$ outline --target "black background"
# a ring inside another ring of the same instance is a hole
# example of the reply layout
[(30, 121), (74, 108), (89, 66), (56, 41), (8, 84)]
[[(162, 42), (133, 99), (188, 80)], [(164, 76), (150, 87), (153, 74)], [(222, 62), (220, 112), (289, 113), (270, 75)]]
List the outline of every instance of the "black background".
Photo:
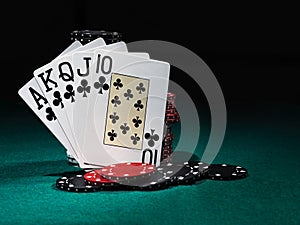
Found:
[(40, 1), (34, 4), (24, 1), (20, 3), (11, 1), (1, 7), (2, 80), (0, 101), (23, 102), (17, 94), (18, 89), (31, 79), (33, 71), (51, 60), (70, 44), (70, 31), (78, 29), (87, 29), (117, 31), (123, 34), (123, 40), (127, 42), (139, 40), (163, 40), (177, 43), (186, 47), (198, 54), (208, 65), (212, 70), (217, 78), (223, 90), (227, 103), (238, 101), (243, 102), (289, 102), (298, 104), (299, 90), (298, 86), (299, 66), (299, 14), (295, 5), (278, 5), (272, 4), (264, 6), (260, 4), (252, 3), (242, 5), (238, 4), (217, 4), (210, 6), (202, 4), (198, 6), (181, 2), (168, 5), (148, 1), (135, 4), (97, 1)]

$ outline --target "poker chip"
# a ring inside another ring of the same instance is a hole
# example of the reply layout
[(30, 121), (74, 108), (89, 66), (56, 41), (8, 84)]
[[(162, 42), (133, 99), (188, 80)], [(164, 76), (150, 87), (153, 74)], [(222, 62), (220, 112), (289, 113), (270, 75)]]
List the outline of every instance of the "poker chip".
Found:
[(163, 143), (162, 148), (163, 149), (167, 150), (172, 149), (172, 143), (169, 144)]
[(178, 111), (176, 109), (175, 105), (175, 101), (176, 95), (173, 93), (168, 92), (170, 93), (167, 93), (167, 101), (165, 115), (165, 123), (164, 138), (162, 146), (162, 150), (161, 161), (166, 159), (171, 162), (171, 159), (170, 154), (171, 156), (173, 150), (172, 145), (173, 147), (173, 141), (174, 137), (172, 133), (172, 125), (176, 123), (180, 122), (180, 119)]
[(76, 31), (72, 31), (70, 35), (71, 39), (71, 41), (73, 41), (77, 40), (84, 44), (85, 44), (96, 39), (100, 37), (104, 39), (106, 43), (106, 44), (110, 44), (121, 41), (122, 37), (122, 36), (119, 32), (115, 32), (100, 30), (74, 30)]
[(126, 186), (125, 186), (127, 190), (134, 190), (149, 191), (160, 190), (168, 188), (171, 184), (171, 181), (161, 173), (156, 171), (149, 176), (135, 179), (128, 182)]
[(172, 150), (172, 144), (167, 144), (169, 145), (163, 144), (162, 149), (163, 150)]
[(175, 104), (176, 94), (174, 93), (169, 93), (171, 92), (167, 93), (167, 104), (173, 104), (174, 105)]
[(165, 117), (165, 123), (168, 124), (174, 124), (180, 122), (179, 118), (175, 116), (169, 116)]
[(172, 148), (172, 142), (168, 143), (167, 142), (163, 142), (162, 147), (168, 149), (168, 148)]
[(85, 174), (84, 173), (84, 178), (86, 182), (87, 183), (91, 185), (98, 186), (105, 186), (110, 187), (108, 186), (113, 186), (117, 185), (115, 180), (110, 180), (105, 178), (100, 175), (98, 170), (94, 170), (89, 172)]
[(174, 138), (173, 139), (173, 135), (168, 135), (164, 137), (164, 144), (167, 144), (165, 145), (171, 144)]
[(119, 190), (120, 185), (116, 183), (112, 183), (109, 185), (95, 185), (87, 184), (85, 180), (83, 175), (79, 174), (77, 174), (77, 175), (69, 177), (65, 176), (60, 178), (56, 180), (56, 186), (58, 189), (70, 192), (91, 192), (104, 191), (108, 191)]
[(157, 169), (158, 172), (163, 173), (165, 177), (169, 177), (173, 185), (185, 185), (195, 183), (195, 182), (206, 178), (207, 168), (208, 170), (208, 164), (199, 161), (197, 162), (172, 163), (166, 161), (163, 161), (159, 167)]
[(184, 164), (178, 165), (180, 164), (166, 163), (161, 163), (161, 164), (156, 170), (157, 172), (163, 174), (164, 178), (170, 181), (171, 185), (172, 183), (173, 185), (176, 180), (176, 176), (175, 175), (182, 169), (183, 165)]
[(176, 179), (174, 180), (176, 181), (178, 185), (184, 185), (191, 184), (203, 178), (202, 173), (203, 172), (199, 170), (198, 163), (184, 162), (180, 170), (176, 172), (174, 176), (175, 176)]
[(123, 163), (115, 164), (107, 166), (99, 170), (100, 175), (107, 179), (118, 180), (118, 181), (122, 180), (135, 179), (137, 178), (149, 176), (155, 171), (156, 167), (153, 165), (145, 163), (133, 162), (126, 162), (128, 163)]
[(244, 178), (248, 176), (248, 173), (246, 169), (240, 166), (231, 165), (227, 164), (212, 164), (208, 166), (208, 169), (206, 177), (209, 179), (214, 180), (233, 180), (240, 179)]
[(163, 148), (162, 150), (162, 154), (168, 154), (168, 156), (171, 156), (172, 152), (172, 148), (171, 147), (169, 148)]
[(83, 175), (77, 175), (73, 177), (62, 177), (56, 180), (56, 186), (58, 189), (70, 192), (94, 192), (102, 190), (99, 187), (86, 184), (83, 178)]
[(113, 38), (120, 38), (123, 36), (118, 32), (109, 31), (101, 30), (75, 30), (70, 33), (71, 37), (75, 37), (92, 38), (102, 37)]
[[(246, 169), (240, 166), (236, 166), (227, 164), (209, 164), (199, 161), (188, 161), (181, 163), (171, 163), (166, 161), (162, 161), (160, 166), (156, 168), (150, 164), (134, 163), (124, 163), (116, 164), (99, 169), (90, 171), (80, 170), (82, 171), (74, 171), (66, 173), (56, 181), (56, 186), (58, 189), (70, 192), (91, 192), (104, 191), (127, 190), (150, 191), (166, 189), (171, 186), (184, 185), (191, 185), (198, 181), (206, 179), (217, 180), (233, 180), (247, 177), (248, 173)], [(113, 176), (119, 179), (114, 180), (104, 177), (104, 172), (109, 176)]]
[(185, 185), (194, 183), (199, 177), (199, 172), (198, 170), (194, 170), (193, 167), (190, 167), (182, 166), (180, 170), (176, 172), (174, 176), (175, 178), (173, 183), (175, 183), (177, 185)]
[(189, 162), (184, 162), (185, 167), (190, 168), (191, 168), (191, 172), (193, 169), (194, 173), (196, 171), (198, 171), (197, 177), (198, 181), (199, 179), (201, 180), (202, 179), (206, 179), (208, 171), (209, 166), (210, 165), (206, 163), (201, 161), (187, 161)]
[[(195, 162), (195, 163), (193, 166), (193, 167), (198, 169), (198, 170), (204, 178), (205, 176), (206, 178), (206, 174), (208, 173), (209, 164), (208, 164), (204, 162), (198, 161), (200, 162)], [(188, 162), (193, 164), (194, 162)]]
[(176, 106), (172, 105), (167, 104), (166, 109), (166, 113), (175, 113), (175, 107)]

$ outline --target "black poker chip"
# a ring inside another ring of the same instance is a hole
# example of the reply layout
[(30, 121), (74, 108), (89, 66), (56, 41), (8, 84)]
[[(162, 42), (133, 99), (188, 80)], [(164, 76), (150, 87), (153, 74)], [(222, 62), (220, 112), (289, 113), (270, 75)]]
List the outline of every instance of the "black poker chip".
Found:
[[(97, 38), (87, 38), (77, 37), (79, 38), (75, 37), (71, 37), (71, 41), (79, 41), (83, 44), (86, 44), (96, 39)], [(104, 40), (106, 44), (112, 44), (118, 42), (122, 41), (121, 40), (120, 38), (108, 38), (102, 37)]]
[(199, 161), (186, 161), (188, 162), (184, 162), (182, 167), (175, 175), (177, 184), (182, 185), (191, 184), (204, 179), (208, 176), (206, 176), (207, 173), (209, 164)]
[(70, 192), (94, 192), (99, 191), (98, 187), (94, 187), (91, 185), (87, 185), (84, 180), (82, 175), (76, 175), (73, 177), (68, 177), (64, 176), (56, 180), (56, 186), (58, 189)]
[(191, 166), (188, 166), (184, 165), (175, 175), (175, 183), (177, 183), (179, 185), (183, 185), (192, 184), (196, 181), (200, 179), (201, 175), (201, 174), (198, 170), (198, 169)]
[(177, 162), (179, 161), (173, 163), (169, 161), (171, 160), (166, 159), (161, 162), (161, 164), (157, 169), (157, 171), (161, 173), (171, 181), (172, 185), (183, 185), (192, 184), (196, 182), (201, 180), (206, 179), (209, 164), (199, 161), (195, 161)]
[(151, 176), (138, 178), (138, 179), (128, 181), (127, 183), (122, 183), (123, 186), (128, 190), (150, 191), (160, 190), (168, 188), (172, 183), (170, 179), (163, 174), (159, 172), (155, 171), (157, 172), (152, 173)]
[(89, 38), (105, 37), (108, 38), (120, 38), (123, 36), (118, 32), (114, 31), (96, 30), (75, 30), (70, 33), (71, 37)]
[(170, 162), (164, 161), (162, 161), (159, 167), (156, 168), (156, 171), (164, 175), (165, 178), (171, 181), (172, 184), (176, 178), (175, 179), (175, 174), (183, 167), (183, 163), (182, 165), (178, 164), (174, 164)]
[(58, 189), (70, 192), (88, 192), (107, 191), (111, 191), (118, 190), (119, 186), (119, 184), (114, 184), (107, 186), (94, 185), (88, 184), (86, 183), (84, 178), (83, 175), (78, 174), (70, 177), (64, 176), (56, 180), (56, 186)]
[(113, 31), (97, 30), (75, 30), (70, 33), (71, 41), (79, 40), (82, 44), (85, 44), (94, 40), (100, 37), (104, 39), (106, 43), (106, 44), (110, 44), (121, 41), (122, 39), (122, 35), (118, 32)]
[(199, 171), (203, 176), (206, 174), (207, 174), (210, 164), (200, 161), (190, 161), (182, 163), (187, 167), (192, 168), (195, 170)]
[(213, 164), (209, 165), (206, 177), (209, 179), (214, 180), (233, 180), (240, 179), (244, 178), (248, 176), (248, 171), (244, 168), (240, 166), (233, 165), (227, 164)]

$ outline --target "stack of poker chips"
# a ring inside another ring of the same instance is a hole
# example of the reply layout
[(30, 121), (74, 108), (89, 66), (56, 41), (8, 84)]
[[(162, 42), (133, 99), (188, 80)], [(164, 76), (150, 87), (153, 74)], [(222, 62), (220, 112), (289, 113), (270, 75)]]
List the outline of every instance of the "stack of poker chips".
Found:
[(135, 190), (148, 191), (160, 190), (179, 185), (191, 185), (206, 179), (215, 180), (235, 180), (244, 178), (248, 176), (248, 173), (246, 169), (240, 166), (224, 164), (209, 164), (199, 161), (192, 161), (180, 163), (170, 163), (163, 161), (159, 167), (144, 163), (136, 163), (132, 162), (115, 164), (106, 166), (101, 169), (75, 172), (72, 174), (67, 174), (56, 180), (56, 187), (61, 190), (72, 192), (86, 192), (109, 191), (116, 191), (120, 190), (125, 191), (131, 191)]
[(162, 152), (162, 157), (161, 161), (164, 160), (171, 162), (171, 157), (173, 150), (173, 143), (174, 135), (172, 132), (172, 126), (176, 123), (180, 122), (180, 117), (175, 104), (176, 94), (168, 92), (167, 97), (167, 102), (165, 116), (165, 131), (163, 143)]

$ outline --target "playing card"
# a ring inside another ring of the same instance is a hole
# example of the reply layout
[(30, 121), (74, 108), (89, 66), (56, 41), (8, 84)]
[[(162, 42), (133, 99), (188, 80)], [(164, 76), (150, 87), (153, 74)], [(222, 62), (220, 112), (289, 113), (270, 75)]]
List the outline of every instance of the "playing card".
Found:
[[(80, 153), (80, 150), (69, 123), (66, 110), (64, 111), (65, 107), (70, 108), (69, 105), (75, 103), (74, 77), (74, 72), (75, 68), (73, 68), (72, 63), (73, 55), (67, 55), (54, 60), (48, 64), (34, 71), (34, 75), (38, 83), (50, 105), (66, 135), (76, 153), (78, 159), (77, 161), (81, 166), (83, 159)], [(75, 50), (84, 51), (99, 46), (106, 45), (102, 38), (99, 38)]]
[[(88, 164), (99, 166), (108, 165), (120, 162), (147, 162), (153, 164), (159, 165), (160, 160), (166, 102), (169, 74), (169, 64), (164, 62), (149, 60), (126, 54), (99, 50), (95, 52), (96, 61), (92, 67), (95, 72), (92, 75), (92, 83), (99, 83), (91, 89), (89, 99), (89, 105), (86, 128), (85, 143), (82, 149), (82, 153)], [(101, 80), (103, 85), (107, 83), (106, 90), (99, 91), (99, 86)]]
[[(84, 52), (76, 52), (73, 56), (73, 64), (75, 65), (83, 71), (89, 71), (83, 76), (79, 76), (75, 74), (74, 82), (77, 93), (76, 104), (72, 104), (72, 116), (70, 113), (68, 116), (70, 121), (72, 121), (71, 125), (73, 129), (74, 135), (81, 150), (84, 146), (84, 140), (86, 127), (86, 123), (89, 101), (89, 97), (91, 88), (97, 88), (100, 94), (106, 90), (107, 84), (102, 78), (94, 83), (91, 83), (91, 75), (90, 68), (88, 68), (84, 62), (87, 58), (92, 65), (93, 61), (94, 52), (88, 51)], [(127, 48), (125, 42), (120, 42), (104, 46), (98, 49), (108, 50), (110, 51), (127, 52)], [(149, 55), (146, 53), (128, 53), (131, 55), (133, 54), (145, 58), (149, 58)]]
[[(91, 89), (90, 80), (90, 66), (93, 62), (94, 50), (96, 49), (91, 49), (88, 51), (77, 52), (73, 54), (73, 65), (77, 67), (77, 72), (74, 77), (74, 85), (76, 93), (77, 98), (76, 100), (76, 104), (72, 104), (67, 112), (68, 119), (78, 145), (82, 149), (84, 141), (84, 136), (86, 120), (88, 105), (88, 97)], [(118, 51), (123, 51), (127, 52), (127, 48), (125, 42), (119, 42), (110, 45), (102, 46), (101, 49), (105, 49), (111, 51), (117, 50)], [(85, 70), (85, 73), (80, 72)]]
[[(78, 159), (77, 155), (60, 125), (56, 117), (43, 93), (40, 88), (35, 78), (32, 78), (29, 82), (24, 85), (18, 92), (18, 93), (25, 102), (34, 112), (39, 118), (59, 141), (64, 147), (67, 151), (67, 154), (72, 156), (76, 159)], [(59, 57), (64, 55), (71, 51), (76, 49), (81, 46), (80, 42), (75, 41), (58, 56)]]

